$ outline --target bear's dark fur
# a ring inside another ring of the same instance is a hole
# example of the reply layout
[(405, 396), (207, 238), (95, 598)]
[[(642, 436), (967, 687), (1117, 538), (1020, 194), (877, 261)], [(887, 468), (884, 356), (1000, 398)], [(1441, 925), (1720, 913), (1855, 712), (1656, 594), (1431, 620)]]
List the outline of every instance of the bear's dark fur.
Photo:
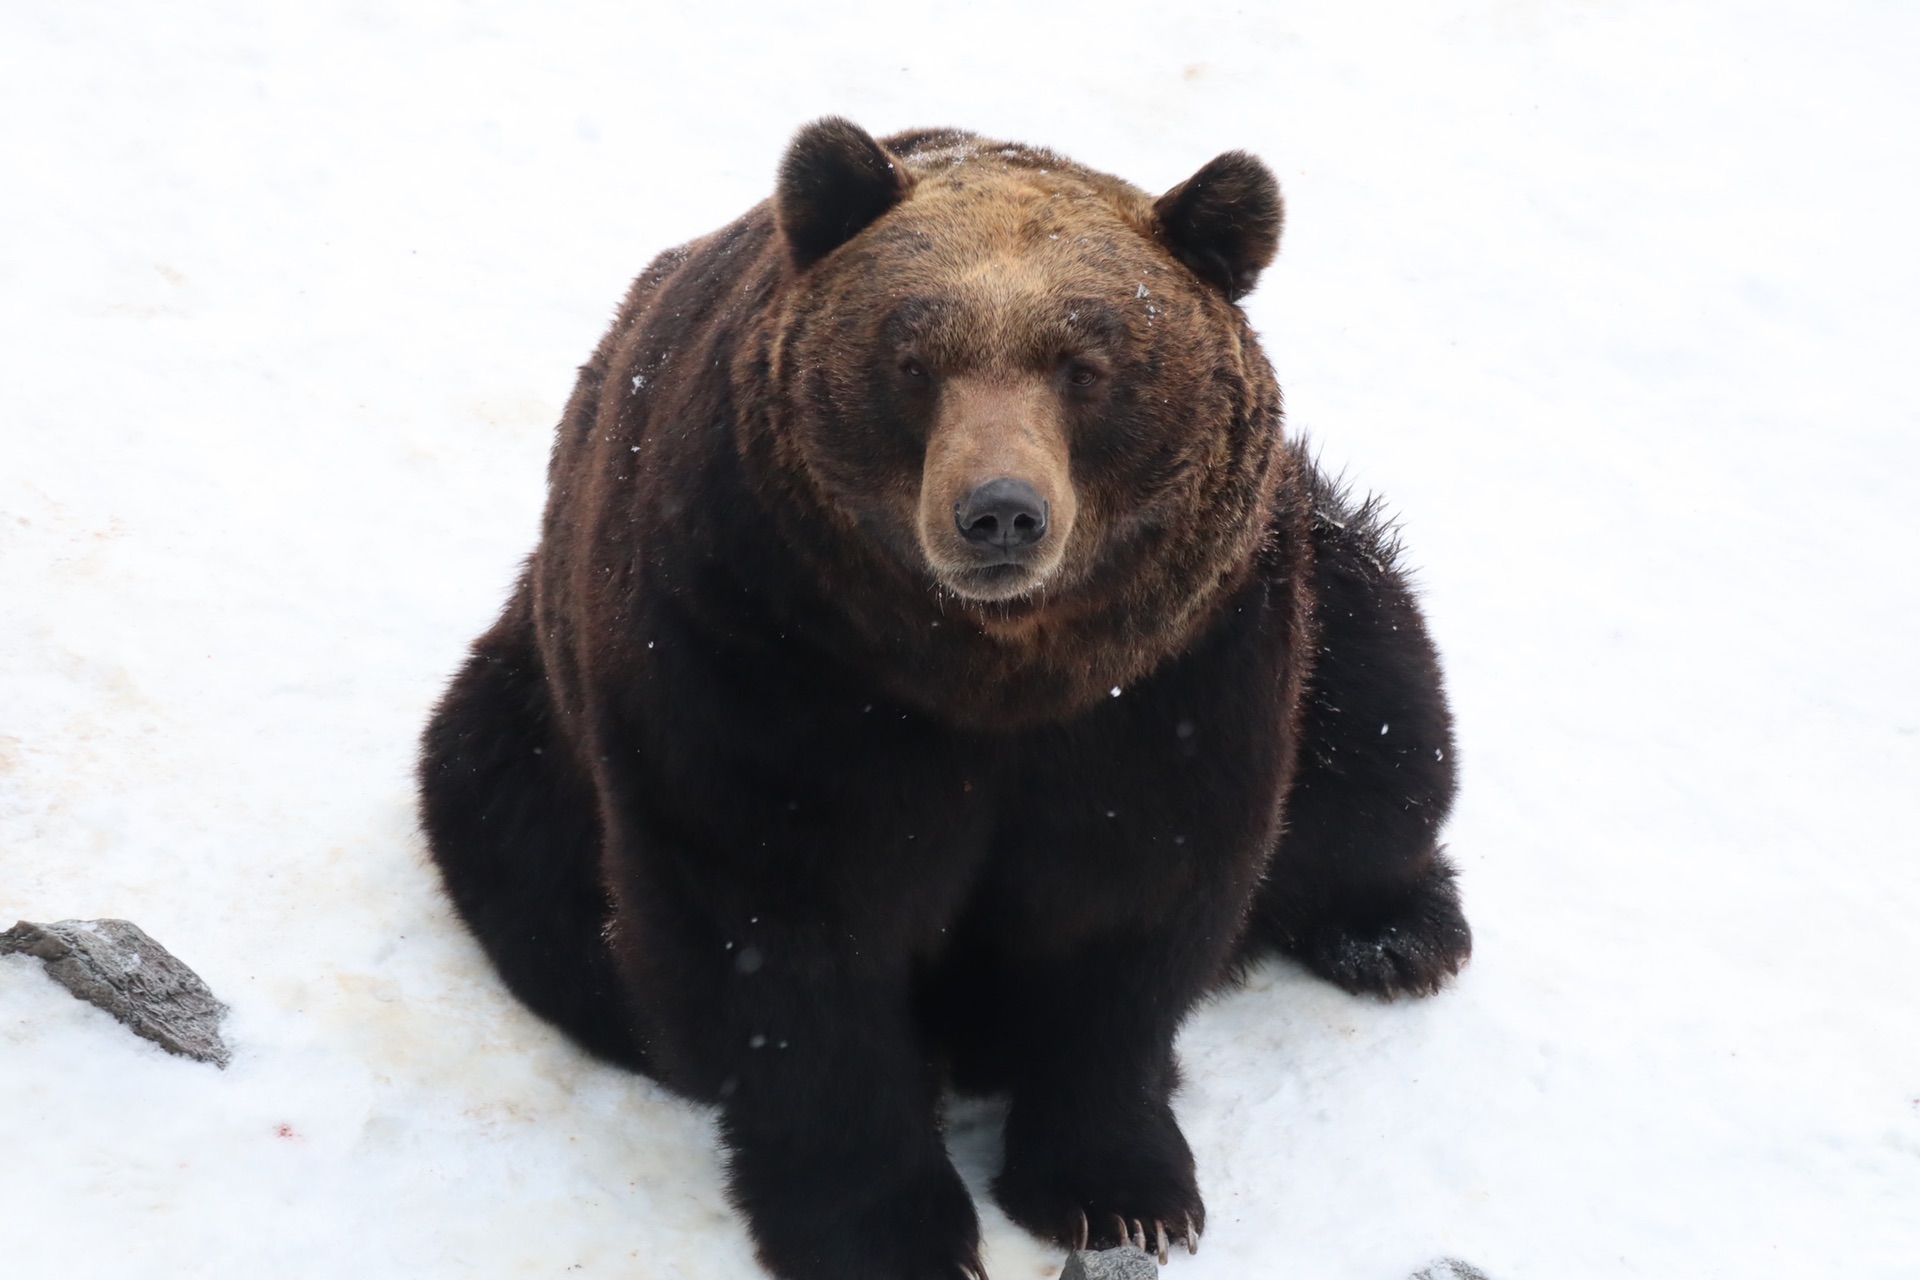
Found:
[(876, 139), (830, 119), (797, 136), (771, 202), (649, 267), (581, 376), (558, 433), (542, 540), (502, 618), (478, 643), (427, 729), (420, 771), (425, 829), (453, 900), (516, 994), (587, 1047), (720, 1107), (732, 1191), (772, 1272), (822, 1280), (979, 1276), (976, 1214), (940, 1138), (942, 1086), (1004, 1091), (1011, 1100), (996, 1196), (1014, 1219), (1058, 1243), (1112, 1244), (1137, 1230), (1197, 1242), (1204, 1217), (1191, 1155), (1172, 1113), (1175, 1032), (1197, 1001), (1264, 945), (1359, 993), (1430, 993), (1460, 966), (1471, 944), (1437, 834), (1454, 792), (1452, 735), (1435, 655), (1385, 525), (1325, 481), (1283, 431), (1272, 372), (1237, 306), (1276, 250), (1282, 203), (1269, 171), (1247, 154), (1224, 154), (1158, 200), (1051, 153), (942, 130)]

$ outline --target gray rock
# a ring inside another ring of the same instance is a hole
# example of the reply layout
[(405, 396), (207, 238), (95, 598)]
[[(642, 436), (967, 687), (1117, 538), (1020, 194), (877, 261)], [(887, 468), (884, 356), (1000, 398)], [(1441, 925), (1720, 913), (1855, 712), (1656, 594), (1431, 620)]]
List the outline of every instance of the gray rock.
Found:
[(1098, 1251), (1084, 1250), (1070, 1252), (1059, 1280), (1157, 1280), (1160, 1271), (1155, 1256), (1130, 1245)]
[(232, 1056), (218, 1029), (227, 1010), (198, 976), (130, 921), (110, 920), (71, 920), (45, 925), (22, 921), (0, 935), (0, 955), (19, 952), (43, 959), (48, 974), (77, 997), (102, 1008), (139, 1035), (172, 1052), (225, 1068)]
[(1490, 1280), (1484, 1271), (1459, 1259), (1444, 1258), (1436, 1261), (1414, 1275), (1410, 1280)]

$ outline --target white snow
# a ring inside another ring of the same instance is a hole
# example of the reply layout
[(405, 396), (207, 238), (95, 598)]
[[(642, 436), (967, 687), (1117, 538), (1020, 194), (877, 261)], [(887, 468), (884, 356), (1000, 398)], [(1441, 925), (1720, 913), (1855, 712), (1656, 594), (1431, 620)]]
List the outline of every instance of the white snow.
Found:
[[(1453, 686), (1465, 791), (1451, 829), (1478, 950), (1461, 982), (1431, 1002), (1358, 1001), (1277, 963), (1191, 1021), (1181, 1108), (1213, 1214), (1204, 1247), (1173, 1275), (1398, 1280), (1441, 1255), (1522, 1278), (1920, 1275), (1920, 867), (1912, 817), (1920, 786), (1920, 393), (1920, 147), (1920, 8), (1881, 3), (1064, 4), (741, 6), (483, 3), (85, 4), (14, 0), (0, 16), (0, 732), (0, 920), (126, 916), (178, 953), (231, 1005), (229, 1071), (170, 1057), (59, 990), (24, 956), (0, 961), (0, 1268), (17, 1275), (754, 1277), (758, 1271), (723, 1193), (710, 1118), (645, 1082), (587, 1062), (506, 996), (435, 890), (411, 816), (410, 752), (428, 706), (534, 543), (548, 439), (577, 367), (646, 260), (763, 199), (790, 131), (830, 111), (882, 130), (948, 122), (1047, 146), (1161, 190), (1233, 146), (1268, 158), (1290, 202), (1281, 259), (1248, 304), (1287, 389), (1291, 424), (1400, 511)], [(1060, 1261), (988, 1205), (996, 1113), (973, 1104), (956, 1110), (951, 1142), (981, 1200), (995, 1280), (1049, 1275)]]

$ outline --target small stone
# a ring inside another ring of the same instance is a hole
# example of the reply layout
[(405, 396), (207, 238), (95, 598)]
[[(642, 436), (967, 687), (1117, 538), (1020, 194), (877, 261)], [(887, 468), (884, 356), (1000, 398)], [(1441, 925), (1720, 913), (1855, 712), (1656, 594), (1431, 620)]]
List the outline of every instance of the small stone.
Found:
[(1458, 1259), (1442, 1258), (1412, 1276), (1409, 1280), (1490, 1280), (1485, 1272), (1474, 1266)]
[(78, 998), (100, 1007), (141, 1036), (175, 1053), (226, 1068), (232, 1056), (218, 1030), (228, 1008), (214, 997), (202, 980), (136, 925), (124, 920), (103, 919), (91, 921), (69, 920), (45, 925), (22, 921), (0, 935), (0, 956), (17, 952), (43, 959), (48, 974)]
[(1070, 1252), (1059, 1280), (1157, 1280), (1159, 1268), (1154, 1256), (1130, 1245), (1098, 1251), (1084, 1250)]

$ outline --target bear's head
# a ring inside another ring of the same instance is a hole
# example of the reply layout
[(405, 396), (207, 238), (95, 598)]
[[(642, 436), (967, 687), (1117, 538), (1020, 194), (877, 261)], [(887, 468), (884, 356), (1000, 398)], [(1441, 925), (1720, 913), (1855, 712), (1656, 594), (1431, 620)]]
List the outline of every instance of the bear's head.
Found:
[(1269, 369), (1236, 305), (1277, 250), (1283, 207), (1273, 175), (1250, 154), (1226, 152), (1158, 198), (1051, 153), (950, 131), (924, 131), (878, 141), (847, 121), (827, 118), (801, 131), (784, 159), (773, 210), (792, 268), (767, 358), (785, 469), (798, 472), (847, 538), (867, 544), (937, 607), (1011, 643), (1072, 618), (1106, 617), (1106, 628), (1130, 633), (1145, 662), (1251, 560), (1267, 516), (1279, 446), (1279, 400)]

